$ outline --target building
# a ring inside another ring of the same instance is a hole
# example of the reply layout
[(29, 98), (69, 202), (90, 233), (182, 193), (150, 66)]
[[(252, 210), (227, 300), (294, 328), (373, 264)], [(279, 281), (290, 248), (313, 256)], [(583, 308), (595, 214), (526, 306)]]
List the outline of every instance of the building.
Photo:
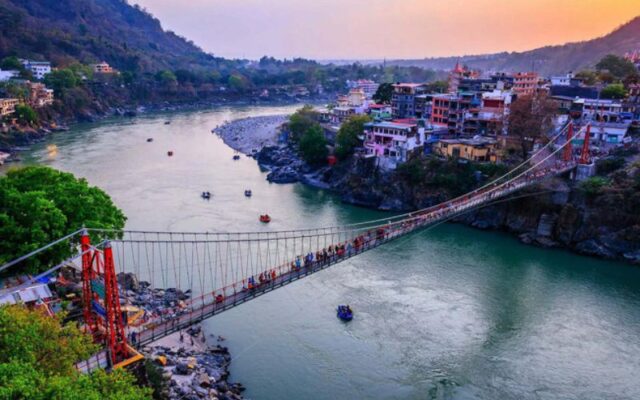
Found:
[(459, 133), (463, 131), (465, 112), (472, 107), (477, 107), (481, 105), (480, 94), (471, 92), (470, 93), (448, 94), (443, 94), (433, 95), (432, 108), (430, 120), (431, 124), (437, 128), (446, 128), (452, 133)]
[(479, 137), (471, 139), (442, 139), (436, 142), (433, 146), (433, 152), (438, 155), (450, 158), (458, 158), (476, 162), (497, 162), (499, 158), (497, 154), (497, 144), (496, 140)]
[(92, 68), (94, 73), (101, 74), (112, 74), (116, 72), (109, 64), (104, 61), (100, 62), (102, 63), (92, 64), (91, 67)]
[(634, 110), (632, 105), (626, 104), (619, 100), (597, 99), (585, 99), (579, 98), (574, 100), (571, 110), (571, 116), (574, 118), (578, 118), (584, 121), (617, 122), (622, 122), (625, 114), (632, 114)]
[(371, 80), (365, 79), (362, 79), (354, 81), (348, 81), (347, 84), (350, 89), (361, 89), (365, 95), (366, 99), (371, 99), (378, 90), (379, 84)]
[(627, 121), (623, 122), (597, 122), (592, 124), (590, 132), (591, 143), (601, 146), (614, 146), (625, 143), (631, 139), (627, 134), (631, 125), (631, 121)]
[(356, 110), (352, 107), (334, 107), (330, 112), (328, 116), (330, 123), (339, 125), (343, 123), (347, 119), (352, 116), (356, 114)]
[(450, 93), (454, 93), (458, 92), (461, 83), (463, 79), (475, 79), (480, 77), (480, 72), (471, 70), (465, 66), (461, 66), (459, 62), (457, 62), (452, 70), (450, 71), (448, 79), (448, 90)]
[(13, 98), (0, 98), (0, 117), (5, 117), (10, 115), (14, 113), (16, 107), (19, 103), (19, 99)]
[(538, 87), (539, 77), (537, 73), (533, 72), (521, 72), (513, 75), (513, 86), (512, 90), (517, 94), (524, 95), (529, 95), (535, 93)]
[(360, 107), (364, 105), (367, 99), (364, 90), (360, 88), (354, 88), (349, 91), (347, 98), (347, 105), (353, 107)]
[(465, 113), (463, 124), (463, 133), (467, 136), (485, 135), (494, 136), (506, 134), (507, 125), (510, 106), (513, 99), (513, 94), (509, 91), (494, 90), (496, 91), (482, 93), (482, 102), (480, 107), (473, 107), (468, 109)]
[(571, 72), (569, 72), (569, 73), (563, 76), (554, 76), (550, 77), (550, 82), (551, 86), (571, 86), (575, 77), (575, 75)]
[(392, 120), (392, 109), (390, 105), (382, 104), (368, 104), (368, 114), (375, 120)]
[(4, 82), (8, 81), (13, 78), (15, 78), (19, 76), (19, 71), (13, 70), (1, 70), (0, 68), (0, 82)]
[(416, 95), (425, 94), (427, 90), (426, 85), (417, 83), (395, 83), (393, 87), (392, 99), (391, 104), (393, 117), (397, 119), (407, 118), (411, 118), (415, 117), (415, 107)]
[(424, 145), (424, 129), (418, 127), (417, 123), (392, 121), (386, 122), (365, 123), (364, 134), (364, 148), (367, 157), (377, 157), (379, 166), (386, 169), (394, 169), (401, 163), (405, 162), (414, 154), (421, 153)]
[(42, 80), (45, 76), (51, 72), (51, 66), (50, 62), (43, 61), (21, 60), (22, 63), (25, 68), (30, 71), (35, 79)]
[(54, 101), (54, 92), (52, 89), (48, 89), (43, 83), (29, 82), (28, 81), (27, 86), (29, 89), (29, 98), (27, 102), (31, 106), (35, 108), (39, 108), (47, 106), (52, 105)]

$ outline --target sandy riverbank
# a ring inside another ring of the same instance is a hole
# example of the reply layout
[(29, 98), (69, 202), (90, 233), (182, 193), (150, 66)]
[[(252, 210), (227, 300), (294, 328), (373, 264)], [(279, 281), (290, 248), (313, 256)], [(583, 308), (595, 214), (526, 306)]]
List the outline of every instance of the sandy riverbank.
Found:
[(272, 146), (277, 144), (278, 127), (288, 120), (288, 115), (274, 115), (272, 116), (250, 117), (227, 122), (221, 126), (215, 128), (213, 131), (222, 138), (225, 143), (233, 149), (245, 154), (252, 154), (254, 150), (258, 151), (265, 146)]

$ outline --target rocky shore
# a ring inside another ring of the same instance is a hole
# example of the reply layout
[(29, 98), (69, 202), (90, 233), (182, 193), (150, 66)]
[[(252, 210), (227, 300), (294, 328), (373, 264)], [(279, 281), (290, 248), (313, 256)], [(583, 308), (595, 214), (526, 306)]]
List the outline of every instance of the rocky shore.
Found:
[(278, 141), (278, 128), (289, 119), (287, 115), (273, 115), (269, 116), (250, 117), (226, 122), (221, 126), (217, 127), (213, 130), (227, 145), (235, 150), (244, 154), (251, 155), (257, 153), (260, 149), (277, 145)]
[[(153, 383), (155, 390), (162, 399), (187, 399), (192, 400), (201, 399), (242, 400), (241, 394), (245, 389), (240, 383), (229, 383), (229, 368), (231, 357), (227, 348), (220, 345), (224, 338), (212, 334), (209, 338), (216, 341), (216, 345), (208, 345), (204, 332), (200, 326), (194, 326), (186, 330), (169, 335), (140, 349), (145, 358), (153, 363), (153, 368), (159, 369), (160, 379)], [(120, 273), (117, 278), (126, 304), (136, 307), (144, 313), (138, 320), (132, 322), (131, 330), (135, 331), (150, 318), (162, 316), (168, 318), (179, 316), (187, 311), (185, 302), (190, 299), (190, 291), (184, 292), (176, 288), (152, 288), (148, 282), (138, 280), (134, 273)], [(132, 334), (130, 341), (135, 342)]]

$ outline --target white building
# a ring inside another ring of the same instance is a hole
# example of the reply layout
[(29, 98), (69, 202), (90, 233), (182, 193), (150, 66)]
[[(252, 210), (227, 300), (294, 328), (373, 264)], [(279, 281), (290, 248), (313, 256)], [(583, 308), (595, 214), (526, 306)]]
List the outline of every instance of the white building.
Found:
[(571, 84), (571, 80), (576, 76), (571, 72), (563, 76), (554, 76), (550, 78), (550, 81), (552, 86), (570, 86)]
[(425, 140), (424, 133), (424, 128), (419, 128), (415, 123), (383, 122), (377, 123), (369, 123), (365, 125), (364, 134), (364, 148), (368, 157), (377, 157), (379, 166), (386, 169), (394, 169), (400, 164), (406, 162), (410, 155), (417, 151), (422, 152)]
[(378, 89), (379, 85), (373, 81), (365, 79), (361, 79), (354, 81), (348, 81), (347, 84), (350, 89), (362, 89), (366, 99), (371, 99)]
[(15, 77), (19, 77), (19, 71), (13, 70), (4, 70), (4, 71), (0, 69), (0, 82), (5, 82)]
[(51, 71), (51, 66), (50, 62), (44, 61), (20, 60), (25, 68), (31, 72), (35, 78), (39, 80), (43, 79), (45, 75), (49, 74)]

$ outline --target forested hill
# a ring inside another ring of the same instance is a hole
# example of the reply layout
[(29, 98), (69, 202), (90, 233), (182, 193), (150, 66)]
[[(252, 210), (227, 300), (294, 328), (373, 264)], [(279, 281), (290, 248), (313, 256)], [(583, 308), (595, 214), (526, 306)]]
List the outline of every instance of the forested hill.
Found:
[(548, 46), (525, 52), (502, 53), (483, 55), (456, 57), (430, 58), (411, 60), (401, 60), (387, 61), (387, 64), (410, 66), (417, 66), (439, 70), (449, 70), (458, 60), (472, 68), (488, 71), (527, 71), (533, 68), (538, 72), (544, 75), (559, 74), (578, 70), (592, 66), (606, 54), (625, 55), (623, 53), (640, 49), (640, 16), (636, 18), (618, 28), (609, 34), (595, 39), (557, 46)]
[(67, 65), (76, 61), (87, 63), (106, 61), (116, 68), (129, 71), (154, 72), (159, 70), (194, 69), (214, 67), (223, 60), (206, 53), (189, 41), (173, 33), (162, 29), (160, 21), (137, 6), (130, 6), (126, 0), (0, 0), (0, 58), (14, 55), (19, 57), (50, 60), (56, 65)]

